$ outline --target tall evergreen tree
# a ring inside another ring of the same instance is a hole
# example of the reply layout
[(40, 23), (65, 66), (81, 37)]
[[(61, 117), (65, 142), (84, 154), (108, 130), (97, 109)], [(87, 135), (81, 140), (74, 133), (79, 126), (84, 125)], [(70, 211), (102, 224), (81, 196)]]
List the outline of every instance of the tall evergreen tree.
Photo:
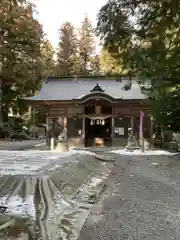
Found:
[(54, 59), (55, 55), (55, 51), (52, 46), (49, 40), (45, 39), (42, 41), (41, 48), (42, 60), (43, 74), (43, 78), (46, 78), (50, 76), (56, 75), (56, 68)]
[(162, 124), (166, 127), (170, 127), (174, 130), (180, 129), (180, 123), (179, 119), (180, 113), (180, 107), (178, 99), (180, 99), (180, 86), (179, 82), (180, 66), (180, 41), (179, 37), (180, 29), (180, 0), (175, 0), (163, 1), (149, 0), (145, 1), (141, 0), (137, 1), (127, 0), (125, 1), (119, 0), (109, 1), (99, 10), (97, 31), (103, 42), (105, 47), (113, 57), (115, 57), (117, 60), (121, 58), (125, 67), (129, 69), (129, 74), (134, 74), (142, 80), (139, 81), (142, 91), (146, 94), (148, 102), (152, 108), (157, 124)]
[(95, 47), (95, 41), (94, 30), (92, 25), (87, 15), (86, 15), (82, 23), (79, 33), (79, 55), (81, 62), (81, 71), (83, 74), (87, 74), (89, 72), (92, 54), (94, 53)]
[(59, 47), (57, 55), (58, 64), (57, 65), (57, 75), (61, 75), (66, 76), (75, 73), (75, 69), (77, 58), (77, 41), (74, 28), (71, 23), (67, 22), (65, 22), (61, 27), (59, 33), (60, 31), (60, 36)]
[(38, 21), (34, 17), (34, 6), (24, 0), (20, 0), (12, 1), (2, 0), (0, 4), (0, 45), (1, 73), (1, 105), (2, 121), (5, 122), (8, 120), (8, 112), (10, 108), (14, 110), (12, 111), (18, 112), (24, 109), (24, 104), (22, 98), (29, 95), (33, 94), (38, 88), (40, 86), (42, 74), (41, 53), (40, 47), (43, 35), (43, 32), (41, 26)]

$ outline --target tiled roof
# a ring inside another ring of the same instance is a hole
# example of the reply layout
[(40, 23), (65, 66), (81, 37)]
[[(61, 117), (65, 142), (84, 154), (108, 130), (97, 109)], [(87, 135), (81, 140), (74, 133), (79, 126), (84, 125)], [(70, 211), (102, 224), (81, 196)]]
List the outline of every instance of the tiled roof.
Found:
[(70, 79), (59, 79), (51, 78), (44, 82), (42, 87), (38, 95), (37, 95), (27, 99), (29, 100), (40, 101), (48, 101), (59, 100), (63, 101), (64, 100), (68, 100), (79, 99), (84, 96), (91, 93), (91, 90), (95, 88), (97, 84), (103, 91), (103, 92), (116, 99), (120, 99), (119, 98), (127, 100), (138, 100), (145, 99), (145, 97), (141, 92), (138, 84), (136, 80), (134, 78), (132, 81), (131, 89), (127, 91), (122, 88), (127, 84), (128, 80), (126, 79), (122, 79), (121, 81), (100, 79), (92, 79), (82, 78), (78, 80)]

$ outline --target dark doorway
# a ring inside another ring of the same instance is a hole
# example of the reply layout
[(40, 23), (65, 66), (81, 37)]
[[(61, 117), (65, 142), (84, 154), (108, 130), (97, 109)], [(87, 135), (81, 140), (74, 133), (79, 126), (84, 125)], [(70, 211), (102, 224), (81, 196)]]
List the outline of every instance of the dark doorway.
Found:
[(110, 118), (108, 118), (104, 120), (91, 120), (90, 118), (86, 118), (85, 121), (85, 146), (87, 147), (96, 145), (96, 139), (100, 139), (103, 143), (104, 146), (110, 146), (111, 144), (111, 131), (112, 119)]

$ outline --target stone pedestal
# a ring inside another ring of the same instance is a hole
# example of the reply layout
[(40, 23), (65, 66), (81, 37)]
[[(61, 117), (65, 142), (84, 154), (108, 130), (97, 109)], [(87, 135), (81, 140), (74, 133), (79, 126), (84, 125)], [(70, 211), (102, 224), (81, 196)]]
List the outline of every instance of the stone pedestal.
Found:
[(139, 149), (140, 149), (140, 148), (135, 137), (136, 136), (129, 136), (127, 144), (125, 149), (128, 151), (133, 151)]
[(134, 135), (133, 137), (132, 128), (128, 128), (128, 137), (129, 135), (128, 139), (127, 146), (126, 144), (125, 150), (129, 151), (133, 151), (139, 149), (140, 149), (140, 148), (135, 137)]
[(170, 143), (169, 141), (168, 148), (169, 152), (178, 152), (178, 145), (176, 141), (171, 141)]

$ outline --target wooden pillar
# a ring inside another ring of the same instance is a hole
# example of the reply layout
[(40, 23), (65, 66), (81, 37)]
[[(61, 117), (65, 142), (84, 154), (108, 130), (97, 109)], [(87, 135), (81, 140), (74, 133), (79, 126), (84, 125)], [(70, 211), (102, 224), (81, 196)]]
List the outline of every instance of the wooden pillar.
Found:
[(50, 144), (49, 143), (48, 135), (49, 129), (49, 118), (50, 117), (46, 116), (46, 145)]
[(82, 140), (84, 147), (85, 145), (85, 117), (83, 117), (82, 120)]
[(154, 124), (154, 120), (152, 115), (150, 115), (150, 144), (152, 149), (153, 145), (153, 139), (154, 141), (153, 136), (154, 130), (153, 132)]
[(36, 109), (34, 108), (33, 108), (32, 112), (32, 116), (33, 130), (33, 134), (32, 132), (33, 136), (33, 139), (36, 139), (36, 120), (35, 122), (36, 118), (35, 120), (36, 113)]
[(67, 123), (67, 116), (65, 116), (63, 122), (64, 127), (64, 131), (65, 141), (67, 138), (67, 126), (68, 128)]
[(32, 106), (30, 104), (28, 107), (28, 120), (32, 121), (31, 120), (32, 112)]
[(134, 136), (134, 116), (131, 116), (130, 123), (132, 131), (132, 136)]
[(140, 122), (139, 125), (139, 144), (143, 152), (144, 152), (144, 134), (143, 130), (144, 126), (144, 121), (142, 124), (142, 130), (140, 127)]
[(114, 139), (114, 130), (115, 120), (113, 115), (112, 118), (112, 124), (111, 128), (112, 126), (111, 131), (111, 145), (113, 145)]
[(54, 119), (52, 119), (52, 134), (50, 142), (50, 147), (51, 151), (54, 151), (55, 143), (54, 134), (55, 136), (54, 130), (55, 132), (55, 126)]

